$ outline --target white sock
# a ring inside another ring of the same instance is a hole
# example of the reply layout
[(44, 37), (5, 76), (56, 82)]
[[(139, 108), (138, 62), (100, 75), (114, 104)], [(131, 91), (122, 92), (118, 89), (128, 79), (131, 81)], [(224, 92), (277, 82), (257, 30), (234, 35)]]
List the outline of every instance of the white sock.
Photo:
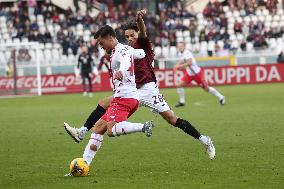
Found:
[(219, 101), (220, 100), (225, 97), (214, 88), (213, 87), (209, 87), (209, 93), (210, 93), (215, 96), (218, 97)]
[(184, 88), (177, 88), (177, 92), (179, 96), (179, 102), (181, 103), (185, 103), (185, 95)]
[[(85, 161), (90, 165), (97, 152), (100, 148), (102, 144), (103, 139), (103, 135), (97, 134), (93, 132), (91, 135), (91, 136), (88, 143), (85, 148), (85, 150), (83, 156), (84, 161)], [(92, 144), (93, 145), (97, 146), (96, 147), (96, 151), (95, 151), (90, 148)]]
[(114, 136), (119, 136), (124, 134), (128, 134), (138, 132), (142, 132), (142, 131), (144, 124), (138, 123), (134, 123), (123, 121), (124, 122), (120, 122), (114, 125), (112, 129), (112, 132)]
[(84, 126), (80, 127), (78, 130), (79, 132), (83, 132), (85, 135), (88, 131), (88, 128)]
[(199, 141), (203, 144), (206, 144), (208, 140), (208, 138), (206, 136), (202, 135), (199, 137)]

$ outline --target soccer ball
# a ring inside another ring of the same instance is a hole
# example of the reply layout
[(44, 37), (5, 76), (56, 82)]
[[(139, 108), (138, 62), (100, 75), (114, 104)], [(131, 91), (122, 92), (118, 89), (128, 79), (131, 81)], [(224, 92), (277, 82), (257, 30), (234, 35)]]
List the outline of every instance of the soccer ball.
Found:
[(80, 177), (87, 176), (89, 173), (89, 166), (86, 161), (83, 160), (83, 158), (77, 158), (73, 160), (70, 164), (70, 172), (72, 176), (76, 177)]

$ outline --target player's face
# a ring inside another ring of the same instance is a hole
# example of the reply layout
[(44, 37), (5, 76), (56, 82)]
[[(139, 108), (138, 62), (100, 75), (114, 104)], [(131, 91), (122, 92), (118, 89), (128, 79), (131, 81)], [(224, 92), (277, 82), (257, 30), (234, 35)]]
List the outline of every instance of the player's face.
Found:
[(177, 47), (179, 52), (183, 52), (185, 49), (185, 44), (183, 43), (178, 43)]
[(111, 54), (112, 49), (114, 48), (113, 43), (113, 41), (112, 41), (110, 36), (106, 36), (108, 37), (100, 37), (97, 39), (97, 43), (99, 44), (102, 49), (103, 49), (108, 53), (106, 54)]
[(128, 42), (128, 46), (129, 45), (133, 47), (138, 37), (138, 32), (134, 31), (136, 30), (131, 29), (127, 29), (126, 31), (125, 29), (125, 36)]

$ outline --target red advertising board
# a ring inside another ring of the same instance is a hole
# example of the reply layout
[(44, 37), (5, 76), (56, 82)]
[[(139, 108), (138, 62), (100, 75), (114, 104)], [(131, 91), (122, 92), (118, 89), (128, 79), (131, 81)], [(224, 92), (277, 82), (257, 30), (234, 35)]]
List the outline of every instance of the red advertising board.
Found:
[[(284, 64), (273, 64), (269, 65), (262, 65), (240, 66), (211, 67), (204, 68), (204, 78), (208, 81), (210, 85), (224, 85), (247, 84), (265, 83), (278, 82), (284, 82)], [(71, 93), (82, 92), (82, 80), (73, 74), (61, 74), (59, 75), (43, 75), (41, 83), (42, 83), (42, 91), (44, 94), (51, 93)], [(157, 78), (157, 82), (160, 88), (171, 88), (175, 86), (179, 80), (183, 75), (182, 71), (175, 72), (171, 69), (167, 69), (165, 70), (156, 70), (155, 73)], [(93, 76), (92, 80), (94, 91), (111, 91), (111, 84), (108, 73), (102, 73), (97, 76)], [(30, 92), (36, 92), (36, 82), (37, 84), (36, 76), (25, 76), (17, 78), (17, 90), (27, 90)], [(13, 90), (14, 86), (14, 82), (13, 78), (0, 77), (0, 93), (4, 91)]]

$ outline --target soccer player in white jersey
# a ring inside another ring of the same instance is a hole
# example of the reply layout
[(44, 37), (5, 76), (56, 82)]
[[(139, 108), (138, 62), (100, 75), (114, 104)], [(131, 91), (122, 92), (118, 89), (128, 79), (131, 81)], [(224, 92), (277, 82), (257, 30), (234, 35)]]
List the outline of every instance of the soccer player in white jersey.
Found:
[(193, 55), (189, 50), (185, 49), (185, 43), (183, 42), (179, 42), (177, 46), (178, 50), (178, 55), (180, 59), (180, 61), (174, 66), (174, 70), (184, 70), (184, 75), (177, 86), (177, 92), (179, 96), (179, 101), (176, 107), (180, 107), (185, 106), (185, 96), (184, 87), (191, 83), (193, 81), (194, 81), (207, 92), (208, 92), (217, 97), (221, 105), (225, 105), (225, 96), (224, 96), (214, 88), (209, 86), (207, 82), (204, 78), (203, 71), (197, 64), (195, 59)]
[[(139, 103), (139, 96), (137, 90), (135, 81), (134, 68), (134, 56), (140, 58), (144, 58), (145, 54), (143, 50), (139, 49), (137, 54), (137, 49), (134, 50), (132, 47), (118, 43), (114, 30), (110, 26), (106, 25), (100, 29), (96, 32), (95, 37), (98, 43), (107, 53), (111, 54), (110, 60), (114, 95), (110, 105), (103, 116), (96, 122), (95, 126), (100, 127), (106, 129), (107, 135), (112, 137), (138, 132), (142, 132), (146, 133), (146, 136), (151, 136), (153, 124), (150, 120), (144, 124), (127, 122), (126, 120), (137, 110)], [(101, 146), (102, 138), (98, 139), (96, 133), (92, 133), (90, 140), (86, 147), (83, 155), (83, 159), (90, 165), (94, 157), (96, 152)]]

